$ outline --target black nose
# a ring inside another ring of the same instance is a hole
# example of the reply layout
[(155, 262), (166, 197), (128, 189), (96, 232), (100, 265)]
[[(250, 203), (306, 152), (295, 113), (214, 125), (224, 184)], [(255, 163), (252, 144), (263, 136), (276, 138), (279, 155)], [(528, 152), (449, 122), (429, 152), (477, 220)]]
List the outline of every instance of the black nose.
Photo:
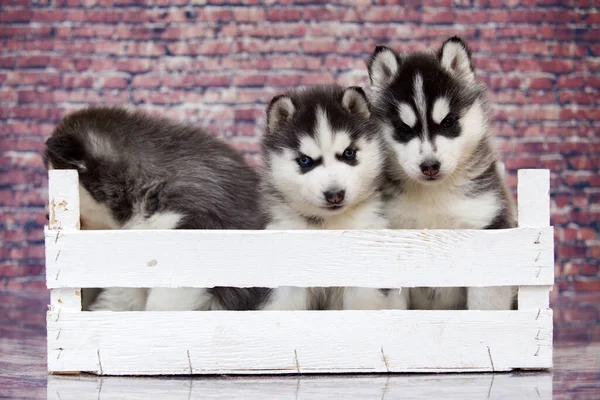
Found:
[(430, 177), (437, 175), (439, 171), (441, 164), (436, 160), (428, 160), (420, 164), (420, 168), (423, 174)]
[(346, 191), (342, 190), (337, 191), (335, 190), (325, 191), (324, 194), (325, 198), (328, 203), (333, 204), (338, 204), (342, 202), (344, 200), (345, 192)]

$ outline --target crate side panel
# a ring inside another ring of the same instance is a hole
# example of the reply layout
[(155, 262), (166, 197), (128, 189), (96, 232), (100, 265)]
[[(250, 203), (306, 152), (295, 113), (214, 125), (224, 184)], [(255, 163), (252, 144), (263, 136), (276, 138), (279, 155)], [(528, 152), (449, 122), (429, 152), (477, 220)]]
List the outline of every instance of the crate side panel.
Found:
[(202, 231), (196, 230), (116, 231), (87, 231), (63, 230), (58, 237), (51, 231), (45, 232), (53, 239), (45, 241), (50, 250), (57, 245), (61, 250), (59, 259), (47, 259), (48, 287), (131, 287), (294, 286), (354, 286), (371, 287), (551, 285), (553, 281), (553, 229), (548, 227), (499, 230), (423, 230), (345, 231)]
[(328, 311), (188, 312), (135, 312), (119, 313), (109, 312), (48, 314), (49, 371), (86, 371), (109, 375), (206, 374), (232, 373), (239, 374), (279, 373), (378, 372), (504, 371), (516, 368), (549, 368), (552, 364), (552, 311)]

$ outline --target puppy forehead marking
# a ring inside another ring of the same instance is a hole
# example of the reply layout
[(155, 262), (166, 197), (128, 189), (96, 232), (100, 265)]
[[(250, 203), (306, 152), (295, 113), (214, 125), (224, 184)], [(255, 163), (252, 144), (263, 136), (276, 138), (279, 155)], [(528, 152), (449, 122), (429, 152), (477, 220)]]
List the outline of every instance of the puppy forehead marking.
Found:
[(334, 135), (333, 146), (332, 144), (332, 149), (336, 154), (341, 153), (348, 147), (353, 143), (348, 132), (342, 131), (336, 131)]
[(300, 153), (304, 154), (314, 159), (321, 157), (321, 149), (319, 145), (313, 137), (306, 135), (300, 139), (300, 144), (299, 149)]
[(450, 105), (448, 99), (445, 97), (439, 97), (434, 103), (432, 111), (432, 119), (436, 124), (440, 124), (448, 114), (450, 111)]
[(422, 131), (424, 135), (427, 133), (427, 107), (423, 84), (423, 79), (421, 74), (417, 73), (415, 76), (413, 86), (413, 92), (415, 104), (420, 118), (422, 127)]
[(416, 125), (417, 117), (412, 107), (407, 103), (404, 102), (399, 104), (398, 108), (400, 119), (407, 125), (412, 128)]
[(321, 147), (325, 151), (330, 148), (333, 144), (334, 137), (331, 125), (326, 114), (325, 110), (318, 106), (316, 114), (316, 119), (315, 136)]

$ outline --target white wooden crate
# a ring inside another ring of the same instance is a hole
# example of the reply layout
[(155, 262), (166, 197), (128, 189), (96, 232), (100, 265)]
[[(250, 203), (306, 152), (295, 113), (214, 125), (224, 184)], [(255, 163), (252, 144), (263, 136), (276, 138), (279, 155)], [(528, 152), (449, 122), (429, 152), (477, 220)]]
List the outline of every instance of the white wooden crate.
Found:
[[(549, 293), (554, 283), (553, 228), (549, 226), (549, 172), (545, 170), (519, 170), (519, 228), (503, 230), (279, 231), (142, 230), (79, 231), (78, 177), (74, 170), (54, 170), (49, 172), (50, 222), (45, 232), (47, 285), (51, 290), (51, 305), (47, 315), (48, 339), (48, 370), (54, 373), (89, 372), (106, 375), (321, 373), (368, 372), (436, 372), (505, 371), (513, 369), (546, 369), (552, 367), (552, 311), (549, 307)], [(519, 286), (517, 311), (239, 311), (181, 312), (81, 312), (80, 288), (94, 287), (333, 286), (392, 287), (445, 286)]]

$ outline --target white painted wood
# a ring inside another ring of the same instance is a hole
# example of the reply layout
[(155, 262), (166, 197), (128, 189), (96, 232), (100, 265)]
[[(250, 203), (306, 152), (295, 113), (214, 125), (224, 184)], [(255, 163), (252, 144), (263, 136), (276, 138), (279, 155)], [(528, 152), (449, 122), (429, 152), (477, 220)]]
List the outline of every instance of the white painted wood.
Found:
[(541, 169), (538, 170), (527, 169), (518, 171), (518, 185), (517, 189), (518, 199), (518, 223), (520, 227), (545, 227), (550, 225), (550, 202), (549, 187), (550, 181), (549, 170)]
[[(134, 287), (291, 286), (360, 286), (364, 287), (465, 286), (546, 285), (553, 283), (553, 228), (520, 228), (504, 230), (403, 230), (361, 231), (233, 231), (200, 230), (61, 231), (59, 241), (55, 240), (56, 232), (46, 230), (46, 243), (50, 252), (62, 249), (59, 262), (49, 259), (47, 265), (49, 287)], [(539, 238), (541, 244), (533, 244)]]
[(79, 191), (78, 174), (76, 170), (49, 170), (49, 229), (79, 229), (80, 225), (80, 214)]
[(520, 286), (518, 294), (518, 310), (537, 309), (544, 309), (549, 308), (549, 293), (552, 289), (552, 286)]
[[(62, 245), (59, 245), (60, 235), (63, 230), (78, 230), (80, 226), (80, 210), (79, 193), (78, 174), (76, 170), (49, 170), (49, 200), (48, 204), (49, 220), (48, 231), (53, 233), (54, 239), (54, 246), (50, 246), (46, 243), (45, 253), (46, 255), (46, 264), (53, 262), (59, 266), (62, 249)], [(79, 288), (68, 288), (52, 289), (50, 307), (55, 310), (62, 309), (60, 310), (81, 311), (81, 292)], [(60, 266), (54, 272), (54, 280), (60, 273)], [(47, 281), (51, 280), (47, 270)]]
[(237, 374), (293, 373), (392, 372), (504, 371), (516, 368), (548, 368), (552, 366), (552, 311), (388, 311), (257, 311), (235, 312), (222, 311), (206, 312), (96, 312), (62, 313), (59, 318), (56, 312), (48, 312), (48, 367), (50, 371), (87, 371), (107, 375), (196, 374), (232, 373)]
[(51, 306), (53, 310), (58, 310), (81, 311), (81, 290), (73, 288), (60, 288), (56, 289), (51, 289), (50, 293), (51, 295)]
[[(518, 170), (518, 221), (519, 227), (537, 227), (541, 228), (550, 226), (550, 181), (549, 170)], [(518, 310), (535, 309), (544, 309), (549, 307), (549, 293), (552, 288), (549, 284), (545, 286), (520, 286), (518, 292)], [(534, 245), (540, 247), (539, 252), (546, 251), (541, 249), (544, 240), (549, 240), (552, 247), (552, 255), (554, 242), (553, 237), (545, 239), (541, 238), (534, 240)], [(552, 269), (552, 281), (554, 281), (553, 267)]]
[(117, 377), (100, 377), (88, 375), (74, 376), (60, 376), (52, 375), (48, 377), (47, 396), (48, 400), (77, 400), (89, 398), (108, 400), (162, 400), (167, 398), (177, 400), (202, 399), (231, 399), (242, 398), (248, 400), (281, 399), (299, 400), (328, 399), (334, 400), (345, 399), (410, 399), (455, 398), (463, 400), (474, 399), (523, 399), (550, 400), (552, 396), (552, 375), (548, 371), (535, 374), (502, 374), (402, 375), (348, 375), (252, 377), (232, 377), (212, 379), (186, 379), (179, 377), (172, 379), (141, 379)]

